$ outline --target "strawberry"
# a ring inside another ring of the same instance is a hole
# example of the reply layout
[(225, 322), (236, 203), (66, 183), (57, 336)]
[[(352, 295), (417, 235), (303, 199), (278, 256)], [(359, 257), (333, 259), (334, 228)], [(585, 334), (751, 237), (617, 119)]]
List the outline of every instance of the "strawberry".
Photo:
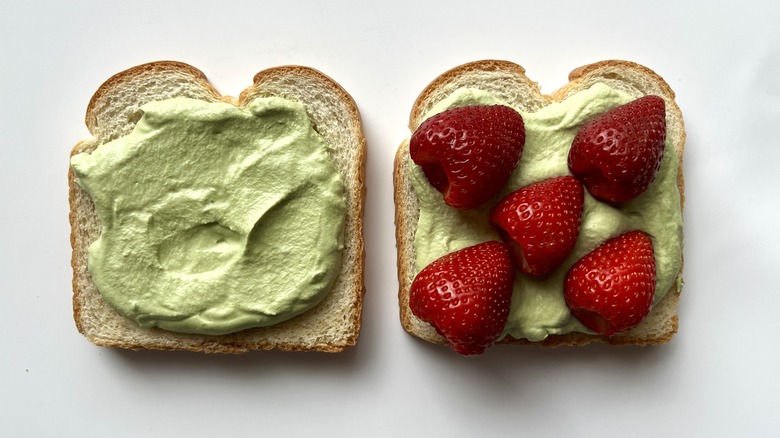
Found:
[(479, 355), (496, 342), (508, 320), (513, 284), (514, 272), (509, 252), (504, 243), (489, 241), (450, 253), (430, 263), (415, 278), (410, 289), (410, 308), (418, 318), (433, 325), (437, 332), (446, 338), (454, 350), (463, 355)]
[(582, 217), (584, 196), (581, 184), (572, 176), (562, 176), (541, 181), (524, 187), (511, 193), (496, 205), (490, 213), (490, 221), (498, 230), (503, 240), (509, 247), (516, 265), (522, 272), (534, 275), (543, 275), (552, 271), (564, 261), (577, 241)]
[(442, 112), (424, 121), (410, 138), (410, 154), (413, 161), (421, 167), (431, 185), (443, 194), (445, 203), (455, 208), (466, 209), (478, 207), (498, 192), (507, 181), (518, 162), (525, 143), (525, 130), (522, 116), (515, 110), (505, 106), (494, 105), (461, 107)]
[(660, 167), (664, 152), (666, 131), (665, 114), (665, 106), (663, 98), (651, 95), (640, 98), (611, 110), (591, 120), (582, 126), (573, 140), (568, 158), (568, 165), (573, 175), (578, 178), (595, 198), (608, 202), (619, 203), (630, 201), (645, 191), (655, 178)]
[(653, 246), (650, 237), (642, 231), (632, 231), (611, 239), (583, 257), (567, 273), (564, 284), (564, 295), (566, 303), (574, 316), (588, 328), (600, 334), (608, 336), (633, 328), (645, 318), (651, 309), (655, 288), (655, 263)]

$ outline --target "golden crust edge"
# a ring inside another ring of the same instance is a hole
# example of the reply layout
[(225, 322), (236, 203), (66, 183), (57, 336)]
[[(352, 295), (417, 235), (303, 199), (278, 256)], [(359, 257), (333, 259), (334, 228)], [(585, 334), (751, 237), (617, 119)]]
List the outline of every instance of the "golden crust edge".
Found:
[[(358, 291), (354, 305), (355, 307), (356, 319), (352, 321), (353, 329), (348, 335), (344, 343), (336, 346), (324, 345), (315, 347), (312, 351), (333, 352), (339, 352), (356, 345), (358, 340), (362, 324), (362, 310), (366, 291), (365, 284), (365, 257), (364, 224), (365, 201), (367, 188), (366, 183), (367, 141), (363, 128), (362, 118), (357, 104), (353, 97), (340, 83), (321, 71), (312, 67), (296, 65), (285, 65), (267, 68), (253, 75), (253, 84), (241, 92), (238, 101), (240, 106), (250, 99), (251, 90), (257, 88), (265, 79), (275, 76), (286, 76), (292, 74), (296, 74), (314, 78), (326, 85), (339, 96), (339, 100), (347, 104), (351, 120), (355, 126), (353, 134), (359, 143), (357, 153), (357, 192), (354, 197), (356, 203), (355, 210), (349, 216), (355, 219), (355, 231), (354, 235), (357, 258), (358, 271), (354, 286)], [(280, 347), (276, 349), (291, 351), (305, 351), (305, 349)]]
[[(524, 68), (517, 64), (509, 61), (493, 59), (468, 62), (452, 68), (439, 75), (433, 80), (423, 89), (415, 100), (409, 118), (409, 127), (411, 131), (414, 131), (421, 120), (425, 107), (423, 103), (429, 100), (432, 94), (436, 93), (438, 89), (449, 83), (454, 79), (474, 71), (505, 71), (516, 75), (523, 78), (528, 79)], [(535, 85), (537, 90), (539, 90), (538, 84), (529, 80)]]

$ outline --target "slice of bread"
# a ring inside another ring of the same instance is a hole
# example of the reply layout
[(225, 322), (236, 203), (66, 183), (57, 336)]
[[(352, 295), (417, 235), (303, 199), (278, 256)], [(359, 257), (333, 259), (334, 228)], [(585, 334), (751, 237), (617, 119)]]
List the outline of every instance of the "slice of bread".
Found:
[(347, 214), (341, 270), (331, 291), (324, 300), (304, 314), (270, 327), (250, 329), (228, 335), (214, 336), (177, 333), (154, 328), (144, 328), (119, 314), (105, 302), (92, 281), (87, 266), (88, 246), (100, 236), (101, 229), (92, 199), (75, 181), (72, 168), (68, 173), (72, 253), (74, 318), (79, 331), (96, 345), (136, 349), (185, 350), (212, 353), (240, 353), (252, 350), (280, 349), (285, 350), (338, 352), (356, 344), (359, 335), (364, 288), (364, 260), (363, 217), (366, 143), (357, 106), (349, 94), (336, 82), (312, 68), (297, 66), (284, 66), (261, 71), (255, 75), (253, 84), (242, 92), (239, 98), (223, 96), (211, 85), (201, 71), (181, 62), (159, 61), (134, 67), (113, 76), (100, 87), (89, 102), (86, 114), (86, 124), (93, 137), (79, 142), (70, 154), (95, 150), (97, 146), (130, 133), (142, 114), (140, 108), (145, 103), (179, 97), (187, 97), (212, 102), (222, 100), (242, 107), (255, 98), (275, 96), (303, 103), (315, 128), (326, 140), (332, 160), (342, 175), (346, 191)]
[[(481, 89), (523, 111), (534, 112), (554, 102), (559, 102), (599, 81), (635, 97), (653, 94), (662, 97), (666, 103), (667, 136), (671, 138), (679, 163), (677, 179), (681, 197), (681, 209), (684, 198), (683, 189), (682, 160), (686, 134), (684, 128), (682, 113), (676, 103), (674, 93), (665, 81), (653, 71), (636, 63), (616, 60), (603, 61), (581, 67), (570, 73), (568, 84), (549, 95), (542, 94), (538, 85), (527, 77), (523, 68), (515, 63), (496, 60), (481, 60), (456, 67), (439, 76), (423, 90), (413, 105), (409, 122), (410, 131), (414, 132), (424, 120), (424, 116), (439, 102), (461, 87)], [(419, 204), (411, 183), (408, 137), (400, 146), (396, 155), (394, 174), (396, 214), (396, 235), (398, 254), (399, 297), (401, 323), (408, 333), (433, 343), (448, 344), (431, 325), (418, 319), (409, 309), (409, 289), (415, 275), (414, 265), (415, 257), (414, 239), (419, 215)], [(610, 337), (575, 332), (562, 335), (551, 335), (539, 343), (508, 336), (498, 342), (506, 344), (535, 344), (546, 346), (582, 345), (597, 342), (619, 345), (653, 345), (667, 343), (678, 329), (677, 309), (679, 290), (674, 286), (639, 326), (625, 333)], [(682, 268), (677, 280), (681, 280)]]

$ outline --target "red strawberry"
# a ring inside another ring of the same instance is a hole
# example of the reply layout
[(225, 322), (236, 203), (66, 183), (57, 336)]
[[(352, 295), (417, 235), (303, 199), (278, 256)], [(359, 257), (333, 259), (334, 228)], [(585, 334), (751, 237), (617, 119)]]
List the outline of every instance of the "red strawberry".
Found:
[(568, 160), (568, 164), (572, 174), (580, 180), (594, 197), (601, 200), (618, 203), (633, 199), (645, 191), (655, 178), (660, 167), (664, 152), (666, 130), (664, 101), (661, 97), (651, 95), (637, 99), (601, 115), (583, 125), (572, 142)]
[(449, 341), (453, 349), (464, 356), (481, 354), (496, 341), (505, 327), (508, 317), (513, 286), (514, 272), (509, 252), (504, 243), (489, 241), (450, 253), (432, 262), (417, 275), (410, 288), (410, 308), (417, 317), (433, 325), (437, 331)]
[(423, 122), (410, 139), (410, 154), (413, 161), (421, 166), (430, 184), (443, 194), (445, 203), (455, 208), (468, 209), (480, 206), (502, 188), (517, 165), (524, 146), (525, 132), (523, 119), (517, 111), (504, 105), (460, 107), (437, 114)]
[(653, 246), (650, 237), (642, 231), (632, 231), (609, 240), (579, 260), (568, 272), (564, 284), (564, 294), (566, 302), (573, 315), (588, 328), (598, 333), (608, 336), (633, 328), (645, 318), (651, 309), (655, 288), (655, 263)]
[(569, 175), (545, 180), (524, 187), (508, 195), (493, 208), (490, 215), (490, 220), (498, 229), (504, 241), (510, 248), (515, 264), (522, 272), (534, 275), (542, 275), (551, 272), (562, 263), (576, 243), (580, 227), (583, 208), (583, 188), (577, 180)]

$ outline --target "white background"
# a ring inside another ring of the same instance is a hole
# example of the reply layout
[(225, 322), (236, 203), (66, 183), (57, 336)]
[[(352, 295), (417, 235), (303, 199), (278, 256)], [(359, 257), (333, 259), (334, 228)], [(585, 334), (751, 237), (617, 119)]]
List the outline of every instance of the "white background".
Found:
[[(138, 1), (13, 2), (0, 12), (0, 243), (0, 344), (0, 436), (314, 436), (337, 437), (362, 436), (780, 436), (778, 317), (778, 184), (780, 105), (780, 2), (661, 1), (643, 4), (618, 1), (444, 2), (401, 1), (308, 2)], [(70, 255), (66, 175), (70, 148), (87, 133), (82, 117), (92, 93), (108, 76), (134, 65), (159, 59), (183, 60), (203, 70), (223, 93), (237, 95), (260, 69), (288, 63), (314, 66), (340, 82), (355, 98), (363, 117), (368, 149), (365, 225), (367, 291), (359, 346), (341, 355), (259, 352), (236, 356), (120, 351), (93, 346), (78, 333), (72, 320)], [(679, 308), (680, 330), (671, 343), (658, 349), (596, 347), (556, 349), (498, 347), (477, 358), (466, 359), (406, 335), (398, 322), (392, 191), (392, 160), (397, 146), (408, 133), (406, 121), (414, 98), (437, 74), (462, 63), (483, 58), (507, 59), (522, 64), (547, 93), (562, 85), (572, 68), (601, 59), (622, 58), (646, 64), (667, 79), (677, 94), (686, 122), (685, 286)]]

